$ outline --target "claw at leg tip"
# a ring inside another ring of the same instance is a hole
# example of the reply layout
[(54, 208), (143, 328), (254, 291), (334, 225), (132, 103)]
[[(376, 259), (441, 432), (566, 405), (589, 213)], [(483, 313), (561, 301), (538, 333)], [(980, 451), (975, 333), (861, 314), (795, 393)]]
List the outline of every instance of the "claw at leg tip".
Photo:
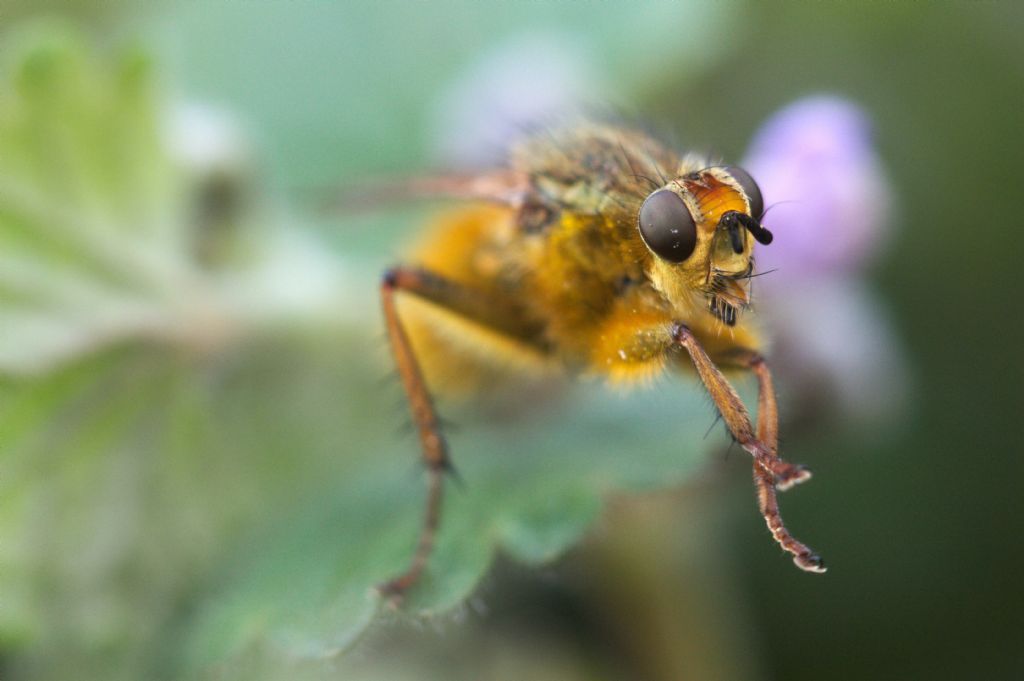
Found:
[(393, 580), (381, 583), (373, 587), (373, 591), (382, 601), (385, 607), (392, 611), (399, 610), (404, 597), (404, 589)]
[(821, 574), (825, 573), (827, 569), (822, 558), (814, 554), (807, 556), (794, 556), (793, 561), (801, 570)]
[(798, 484), (800, 484), (812, 478), (812, 472), (807, 468), (803, 466), (798, 466), (792, 475), (778, 480), (776, 483), (776, 490), (785, 492)]

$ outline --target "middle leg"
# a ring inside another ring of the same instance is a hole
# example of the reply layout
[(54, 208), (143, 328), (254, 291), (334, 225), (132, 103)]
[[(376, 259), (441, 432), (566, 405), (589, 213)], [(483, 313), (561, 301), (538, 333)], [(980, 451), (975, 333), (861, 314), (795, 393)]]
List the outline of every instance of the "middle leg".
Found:
[(517, 341), (539, 353), (546, 351), (540, 337), (540, 328), (507, 301), (448, 279), (425, 269), (413, 267), (396, 267), (385, 273), (380, 290), (386, 331), (394, 360), (406, 394), (421, 447), (421, 455), (428, 472), (428, 489), (423, 522), (415, 550), (406, 570), (376, 588), (393, 605), (397, 605), (408, 590), (421, 578), (433, 549), (441, 515), (444, 475), (454, 473), (431, 394), (396, 302), (397, 294), (404, 293), (432, 303), (467, 320)]

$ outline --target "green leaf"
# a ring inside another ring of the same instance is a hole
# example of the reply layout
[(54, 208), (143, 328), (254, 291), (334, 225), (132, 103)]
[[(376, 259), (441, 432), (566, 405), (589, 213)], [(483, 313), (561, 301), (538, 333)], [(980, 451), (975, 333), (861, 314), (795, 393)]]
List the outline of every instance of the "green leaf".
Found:
[[(426, 575), (402, 604), (403, 611), (422, 616), (444, 614), (456, 608), (475, 590), (498, 549), (525, 563), (538, 564), (552, 560), (584, 536), (600, 512), (602, 500), (613, 492), (680, 484), (704, 463), (707, 443), (702, 439), (713, 416), (697, 385), (685, 379), (673, 384), (666, 382), (627, 397), (610, 393), (599, 384), (589, 383), (545, 408), (545, 415), (461, 427), (451, 438), (455, 461), (465, 485), (448, 484), (442, 528)], [(190, 639), (190, 663), (197, 667), (244, 651), (261, 650), (272, 657), (328, 657), (342, 652), (359, 637), (381, 606), (372, 586), (401, 571), (412, 552), (421, 520), (423, 485), (409, 473), (418, 453), (411, 439), (404, 447), (389, 446), (372, 454), (370, 464), (332, 483), (301, 512), (283, 520), (277, 529), (252, 542), (233, 568), (224, 575)], [(386, 429), (384, 418), (370, 425)]]
[[(264, 506), (297, 497), (309, 482), (338, 471), (333, 445), (361, 410), (339, 413), (328, 398), (346, 394), (343, 379), (334, 371), (346, 357), (339, 329), (361, 309), (352, 302), (347, 268), (298, 225), (273, 223), (254, 206), (241, 205), (223, 219), (231, 227), (220, 259), (201, 258), (208, 222), (200, 208), (211, 169), (178, 162), (170, 126), (176, 110), (162, 102), (149, 59), (132, 47), (98, 54), (80, 34), (63, 24), (45, 23), (7, 33), (0, 74), (0, 537), (0, 640), (27, 678), (137, 678), (163, 646), (163, 632), (200, 577), (219, 560), (226, 537), (263, 513)], [(245, 184), (244, 168), (218, 166), (217, 181)], [(286, 459), (296, 463), (292, 471), (280, 469)], [(301, 395), (280, 405), (280, 395)]]

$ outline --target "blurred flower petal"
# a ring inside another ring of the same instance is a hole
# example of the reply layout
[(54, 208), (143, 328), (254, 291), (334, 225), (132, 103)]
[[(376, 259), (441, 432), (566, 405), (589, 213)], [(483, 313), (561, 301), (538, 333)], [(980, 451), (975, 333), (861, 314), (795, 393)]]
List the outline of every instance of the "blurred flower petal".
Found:
[(791, 279), (859, 269), (876, 253), (887, 235), (890, 214), (891, 198), (882, 168), (872, 146), (870, 127), (865, 114), (854, 104), (836, 97), (817, 96), (798, 101), (775, 114), (761, 129), (755, 138), (744, 164), (761, 186), (768, 212), (764, 221), (776, 237), (772, 245), (758, 251), (759, 270), (778, 269), (780, 273), (766, 278), (765, 287), (770, 288)]
[(588, 99), (602, 90), (583, 44), (576, 35), (551, 32), (531, 32), (516, 36), (483, 55), (441, 95), (437, 124), (438, 156), (446, 163), (464, 167), (478, 167), (502, 161), (509, 142), (537, 124), (580, 113)]
[(758, 305), (774, 333), (773, 361), (784, 378), (786, 392), (804, 406), (828, 404), (845, 417), (860, 422), (877, 422), (892, 419), (906, 401), (908, 382), (906, 363), (899, 340), (894, 335), (876, 300), (858, 281), (850, 277), (818, 280), (813, 287), (793, 287), (785, 297), (770, 295)]
[(877, 423), (895, 415), (907, 395), (907, 374), (900, 346), (876, 301), (861, 284), (861, 271), (881, 249), (890, 233), (891, 198), (884, 172), (873, 147), (870, 126), (864, 113), (853, 103), (836, 97), (816, 96), (796, 102), (774, 115), (757, 134), (744, 164), (760, 185), (769, 211), (764, 220), (776, 238), (770, 246), (758, 249), (757, 262), (760, 272), (775, 271), (757, 281), (757, 305), (775, 340), (772, 359), (779, 370), (787, 393), (802, 409), (817, 410), (827, 406), (852, 421)]

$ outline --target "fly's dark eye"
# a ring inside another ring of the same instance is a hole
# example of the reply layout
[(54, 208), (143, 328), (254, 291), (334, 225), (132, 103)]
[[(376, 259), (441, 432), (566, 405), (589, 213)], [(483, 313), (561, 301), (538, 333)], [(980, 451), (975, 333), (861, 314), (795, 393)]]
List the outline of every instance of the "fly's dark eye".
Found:
[(659, 257), (670, 262), (679, 263), (687, 259), (695, 248), (697, 239), (696, 224), (683, 200), (675, 193), (669, 190), (658, 190), (646, 198), (639, 212), (639, 231), (646, 245)]
[(748, 172), (736, 166), (727, 166), (725, 169), (729, 174), (740, 186), (748, 198), (752, 217), (759, 219), (763, 213), (764, 209), (762, 194), (758, 186)]

